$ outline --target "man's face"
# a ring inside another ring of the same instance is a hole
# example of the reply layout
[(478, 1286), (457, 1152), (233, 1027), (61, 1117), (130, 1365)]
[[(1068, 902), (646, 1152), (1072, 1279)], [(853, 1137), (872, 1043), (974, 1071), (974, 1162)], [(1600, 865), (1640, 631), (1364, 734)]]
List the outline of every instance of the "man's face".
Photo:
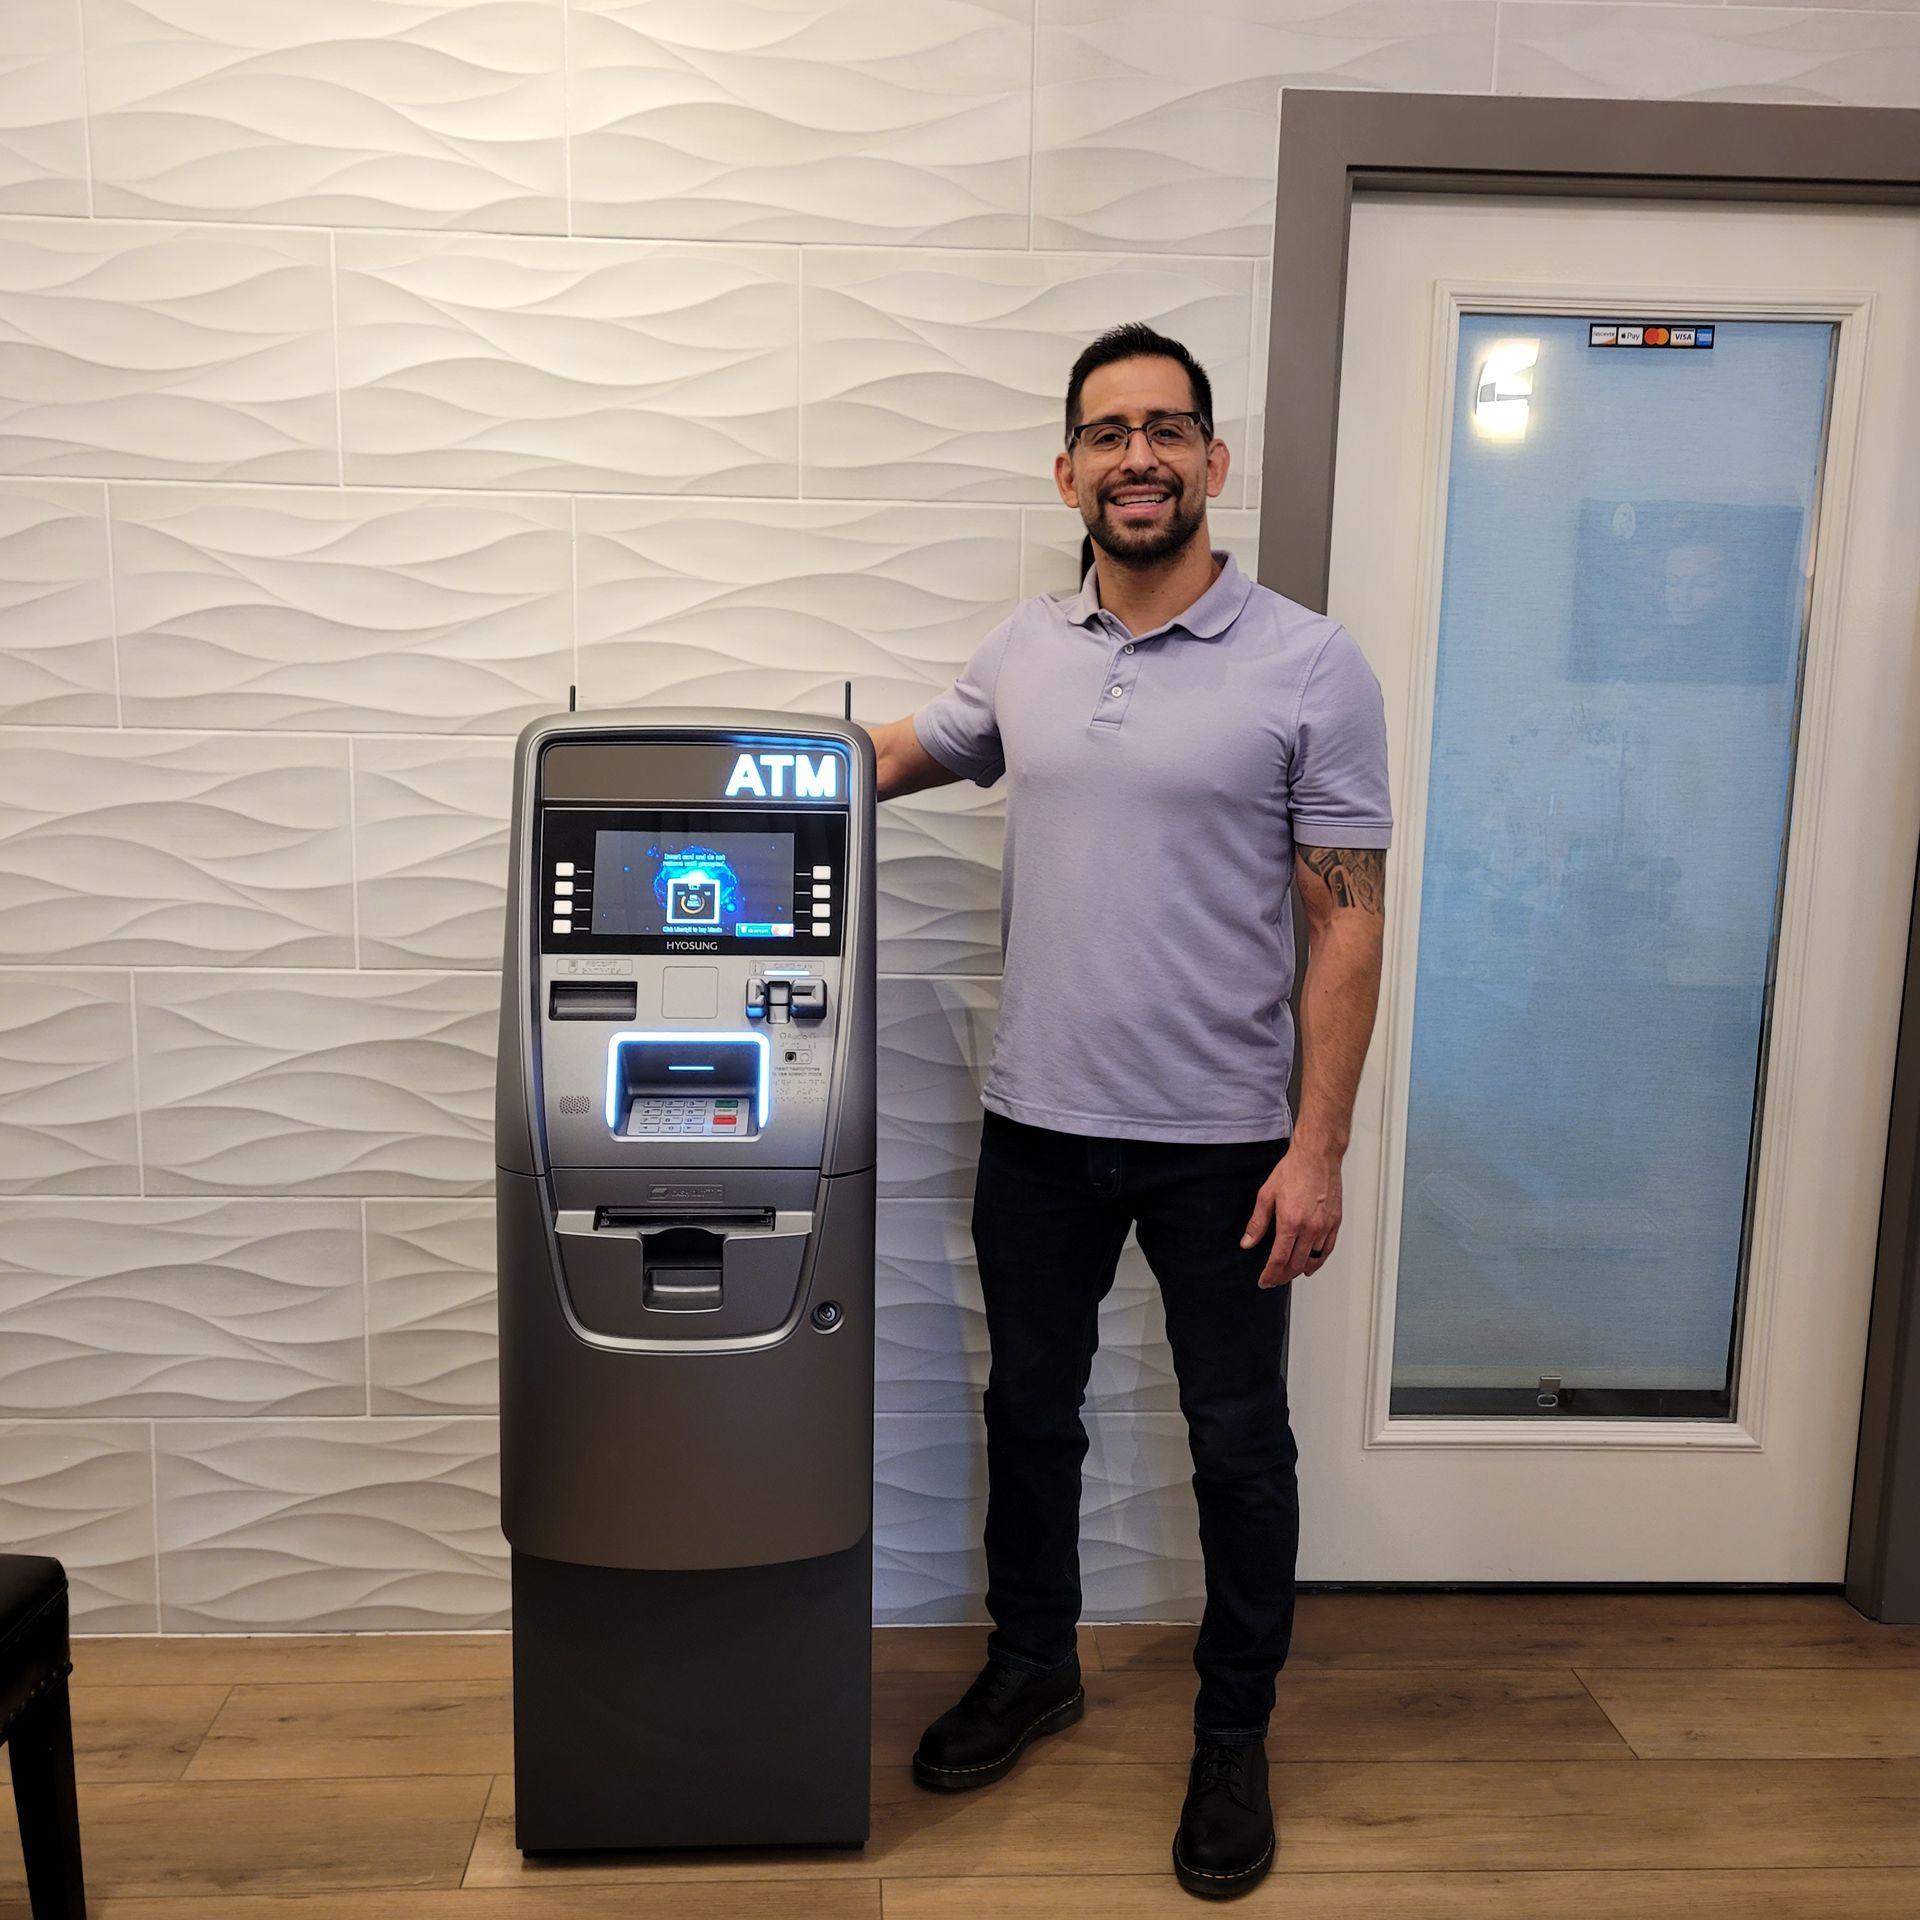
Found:
[(1664, 605), (1674, 624), (1684, 626), (1696, 625), (1716, 611), (1727, 598), (1728, 574), (1723, 555), (1717, 547), (1705, 544), (1686, 544), (1673, 547), (1666, 556), (1662, 594)]
[[(1144, 434), (1133, 434), (1123, 452), (1101, 459), (1080, 445), (1056, 458), (1056, 480), (1063, 502), (1078, 509), (1097, 547), (1129, 564), (1148, 564), (1179, 552), (1205, 524), (1207, 498), (1219, 495), (1227, 476), (1230, 454), (1219, 439), (1182, 456), (1151, 449)], [(1087, 379), (1081, 392), (1080, 421), (1111, 420), (1138, 426), (1157, 414), (1193, 411), (1196, 403), (1184, 368), (1172, 359), (1144, 355), (1099, 367)]]

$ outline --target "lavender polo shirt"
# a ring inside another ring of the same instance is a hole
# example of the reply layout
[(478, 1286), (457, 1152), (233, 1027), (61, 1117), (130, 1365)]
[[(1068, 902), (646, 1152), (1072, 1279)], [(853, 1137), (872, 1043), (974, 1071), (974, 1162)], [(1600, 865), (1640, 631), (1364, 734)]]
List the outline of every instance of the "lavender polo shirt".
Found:
[(1386, 849), (1391, 835), (1384, 708), (1379, 682), (1345, 628), (1250, 581), (1218, 550), (1221, 572), (1180, 617), (1137, 638), (1100, 606), (1092, 569), (1077, 596), (1029, 598), (983, 641), (952, 686), (912, 715), (919, 742), (942, 764), (985, 788), (1009, 775), (1002, 900), (1003, 994), (983, 1104), (1021, 1122), (1082, 1134), (1184, 1142), (1237, 1142), (1289, 1135), (1295, 957), (1290, 902), (1295, 844)]

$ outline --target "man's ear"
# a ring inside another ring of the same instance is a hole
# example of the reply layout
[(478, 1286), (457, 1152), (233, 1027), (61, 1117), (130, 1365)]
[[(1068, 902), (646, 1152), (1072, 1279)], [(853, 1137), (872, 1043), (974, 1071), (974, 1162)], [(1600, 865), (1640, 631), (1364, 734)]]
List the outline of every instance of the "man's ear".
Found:
[(1058, 492), (1064, 505), (1077, 508), (1078, 502), (1070, 455), (1063, 451), (1055, 456), (1054, 475)]
[(1207, 460), (1208, 471), (1207, 492), (1209, 498), (1217, 497), (1223, 489), (1230, 466), (1230, 451), (1223, 440), (1216, 438), (1209, 445)]

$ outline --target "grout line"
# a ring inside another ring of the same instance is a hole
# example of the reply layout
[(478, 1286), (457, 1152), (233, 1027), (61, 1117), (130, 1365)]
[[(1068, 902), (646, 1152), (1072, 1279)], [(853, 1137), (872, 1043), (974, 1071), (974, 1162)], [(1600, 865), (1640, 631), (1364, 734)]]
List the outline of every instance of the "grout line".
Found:
[(115, 727), (122, 730), (125, 725), (117, 598), (117, 573), (113, 535), (112, 482), (102, 481), (101, 493), (107, 588), (116, 714)]
[(571, 640), (571, 682), (578, 702), (581, 678), (580, 631), (580, 597), (578, 548), (579, 544), (578, 517), (579, 495), (569, 495), (569, 620)]
[(161, 1559), (159, 1539), (159, 1522), (160, 1504), (158, 1490), (157, 1457), (157, 1421), (149, 1419), (150, 1482), (152, 1501), (153, 1550), (155, 1587), (154, 1616), (156, 1633), (164, 1632), (161, 1590)]
[[(496, 488), (448, 484), (355, 481), (344, 490), (352, 494), (405, 495), (428, 501), (453, 497), (481, 501), (580, 499), (665, 507), (704, 505), (728, 507), (793, 506), (795, 494), (710, 494), (693, 491), (657, 492), (618, 489), (521, 486)], [(203, 477), (125, 475), (106, 476), (112, 485), (220, 493), (250, 492), (335, 495), (342, 490), (337, 482), (211, 480)], [(1000, 500), (837, 494), (816, 496), (808, 504), (860, 508), (939, 509), (986, 514), (1024, 507), (1057, 504), (1057, 496)], [(63, 484), (94, 477), (0, 472), (0, 481), (26, 485)], [(1655, 0), (1634, 0), (1634, 4), (1653, 4)]]
[(563, 164), (563, 201), (566, 223), (566, 238), (576, 238), (572, 158), (573, 72), (571, 58), (571, 0), (562, 0), (561, 13), (562, 37), (562, 120), (561, 137)]
[(341, 331), (339, 313), (339, 280), (337, 234), (328, 228), (328, 262), (332, 336), (331, 340), (335, 396), (336, 456), (338, 478), (336, 485), (342, 489), (346, 486), (344, 458), (345, 449), (343, 388), (341, 366)]
[(804, 369), (805, 350), (804, 293), (806, 249), (796, 249), (795, 282), (795, 447), (796, 501), (806, 500), (806, 474), (804, 458), (804, 416), (805, 394)]
[(1037, 91), (1038, 49), (1040, 34), (1040, 0), (1033, 0), (1030, 33), (1029, 112), (1027, 159), (1027, 252), (1035, 252), (1035, 210), (1037, 159)]
[(1497, 95), (1499, 91), (1500, 71), (1502, 47), (1502, 26), (1506, 9), (1505, 0), (1496, 0), (1493, 15), (1492, 42), (1490, 68), (1489, 93)]
[[(143, 1101), (140, 1075), (137, 1018), (137, 976), (135, 970), (126, 968), (128, 989), (129, 1035), (129, 1058), (133, 1087), (133, 1115), (135, 1132), (136, 1166), (139, 1182), (139, 1198), (147, 1197), (143, 1120)], [(68, 965), (61, 970), (67, 973), (89, 971), (83, 967)]]
[(70, 0), (74, 16), (82, 86), (82, 107), (81, 122), (86, 179), (87, 219), (96, 218), (95, 170), (91, 133), (94, 114), (91, 98), (91, 69), (86, 27), (86, 8), (83, 0)]
[[(1076, 260), (1101, 259), (1123, 264), (1236, 261), (1252, 257), (1250, 250), (1182, 250), (1116, 243), (1097, 247), (989, 245), (879, 240), (837, 240), (788, 241), (711, 239), (639, 234), (583, 234), (524, 228), (426, 227), (348, 222), (335, 227), (316, 221), (213, 218), (183, 214), (114, 214), (103, 217), (102, 223), (144, 227), (198, 228), (210, 232), (264, 232), (286, 234), (344, 234), (424, 240), (525, 243), (637, 249), (652, 257), (664, 250), (694, 253), (771, 255), (795, 246), (813, 252), (892, 253), (906, 260), (932, 254), (971, 260), (998, 255), (1017, 260), (1032, 252)], [(13, 222), (55, 225), (80, 219), (78, 215), (24, 211), (0, 213), (0, 226)], [(1820, 12), (1885, 21), (1884, 10), (1822, 7)], [(1637, 5), (1697, 8), (1715, 0), (1631, 0)], [(1561, 0), (1566, 5), (1617, 5), (1620, 0)], [(1762, 6), (1754, 11), (1805, 12), (1805, 7)]]
[(353, 957), (353, 971), (360, 972), (362, 963), (357, 846), (357, 773), (354, 737), (350, 734), (346, 736), (348, 785), (347, 823), (349, 844), (351, 931)]
[(361, 1265), (366, 1416), (371, 1419), (375, 1413), (372, 1404), (371, 1309), (368, 1201), (363, 1195), (358, 1202), (362, 1259)]

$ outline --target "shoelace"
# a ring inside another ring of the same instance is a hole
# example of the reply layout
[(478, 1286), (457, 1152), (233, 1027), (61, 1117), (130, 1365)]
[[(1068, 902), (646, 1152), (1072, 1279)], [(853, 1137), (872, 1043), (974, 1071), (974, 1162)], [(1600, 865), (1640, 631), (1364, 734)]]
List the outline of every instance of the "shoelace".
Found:
[(1243, 1791), (1242, 1768), (1246, 1750), (1229, 1745), (1207, 1744), (1200, 1747), (1195, 1758), (1194, 1790), (1204, 1791), (1214, 1786), (1224, 1787), (1239, 1804), (1251, 1806)]
[(1031, 1677), (1027, 1671), (998, 1661), (991, 1661), (976, 1678), (971, 1689), (987, 1707), (996, 1708)]

